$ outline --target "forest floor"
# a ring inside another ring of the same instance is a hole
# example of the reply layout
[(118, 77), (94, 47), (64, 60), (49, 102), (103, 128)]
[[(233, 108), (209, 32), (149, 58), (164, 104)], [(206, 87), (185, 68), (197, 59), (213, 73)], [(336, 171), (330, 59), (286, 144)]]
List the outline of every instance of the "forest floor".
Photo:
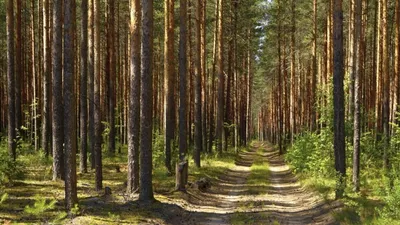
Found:
[[(51, 167), (47, 166), (30, 168), (26, 179), (15, 183), (13, 187), (6, 188), (9, 197), (0, 207), (0, 223), (44, 223), (67, 224), (200, 224), (218, 225), (231, 224), (237, 225), (245, 224), (337, 224), (333, 216), (333, 212), (342, 205), (337, 202), (327, 202), (316, 192), (302, 186), (278, 153), (270, 144), (255, 142), (247, 149), (243, 150), (236, 156), (232, 155), (224, 160), (209, 159), (214, 163), (208, 163), (204, 159), (205, 169), (192, 169), (189, 179), (191, 183), (205, 176), (211, 182), (211, 188), (201, 191), (193, 187), (188, 188), (186, 193), (172, 191), (174, 184), (174, 177), (168, 176), (160, 170), (154, 169), (154, 184), (156, 203), (149, 205), (144, 205), (137, 201), (137, 196), (126, 196), (125, 191), (126, 165), (124, 157), (106, 160), (104, 164), (104, 185), (112, 188), (112, 196), (106, 196), (93, 190), (93, 173), (79, 174), (78, 179), (78, 196), (80, 200), (80, 208), (78, 212), (78, 216), (73, 219), (62, 219), (63, 211), (63, 182), (48, 181), (51, 174)], [(47, 206), (38, 207), (38, 213), (29, 213), (24, 209), (28, 205), (32, 206), (39, 201), (40, 197), (57, 200), (56, 207), (40, 211)]]

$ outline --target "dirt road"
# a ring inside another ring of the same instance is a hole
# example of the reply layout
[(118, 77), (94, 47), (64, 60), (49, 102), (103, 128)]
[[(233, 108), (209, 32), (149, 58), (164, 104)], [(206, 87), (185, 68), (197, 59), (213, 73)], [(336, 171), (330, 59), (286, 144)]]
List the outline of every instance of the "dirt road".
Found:
[[(304, 188), (297, 180), (276, 150), (271, 145), (263, 143), (256, 143), (251, 146), (251, 151), (241, 153), (237, 158), (235, 167), (231, 169), (212, 182), (212, 187), (205, 192), (195, 191), (189, 191), (187, 202), (179, 204), (182, 208), (181, 212), (171, 213), (169, 218), (167, 218), (167, 224), (186, 224), (213, 225), (236, 224), (309, 224), (336, 224), (332, 214), (332, 210), (334, 206), (328, 204), (316, 193)], [(264, 185), (251, 185), (247, 183), (247, 179), (251, 173), (250, 167), (257, 158), (257, 162), (264, 161), (268, 162), (269, 166), (269, 174), (265, 176), (267, 180)]]

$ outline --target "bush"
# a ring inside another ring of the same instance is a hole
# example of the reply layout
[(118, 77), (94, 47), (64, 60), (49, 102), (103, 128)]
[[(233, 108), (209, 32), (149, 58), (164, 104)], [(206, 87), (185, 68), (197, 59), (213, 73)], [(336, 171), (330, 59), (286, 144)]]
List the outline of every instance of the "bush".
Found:
[(327, 128), (318, 133), (306, 132), (296, 138), (296, 141), (286, 154), (286, 159), (293, 167), (294, 172), (302, 172), (309, 173), (315, 175), (320, 175), (325, 176), (332, 175), (333, 169), (333, 147), (332, 132)]
[(379, 212), (382, 217), (385, 218), (396, 219), (396, 220), (400, 219), (400, 180), (396, 179), (394, 182), (394, 186), (391, 188), (389, 184), (385, 186), (385, 195), (383, 198), (385, 205)]
[(2, 186), (13, 182), (14, 180), (22, 178), (24, 174), (23, 171), (23, 167), (20, 162), (12, 160), (9, 156), (5, 148), (0, 148), (0, 186)]

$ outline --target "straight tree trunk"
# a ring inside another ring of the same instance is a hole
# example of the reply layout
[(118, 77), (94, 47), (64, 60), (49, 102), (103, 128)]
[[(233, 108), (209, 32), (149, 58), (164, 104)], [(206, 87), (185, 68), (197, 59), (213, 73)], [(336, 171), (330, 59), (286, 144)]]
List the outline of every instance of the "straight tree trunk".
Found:
[(313, 0), (313, 8), (314, 12), (313, 19), (313, 27), (314, 31), (313, 32), (313, 57), (312, 68), (313, 72), (312, 77), (312, 88), (311, 111), (311, 128), (314, 132), (317, 128), (317, 114), (316, 116), (317, 108), (317, 95), (316, 97), (317, 89), (317, 78), (318, 74), (317, 67), (317, 46), (318, 32), (317, 27), (318, 5), (317, 0)]
[(51, 94), (50, 90), (51, 78), (51, 64), (50, 31), (50, 19), (49, 0), (43, 0), (43, 55), (44, 61), (43, 70), (43, 95), (42, 130), (42, 147), (47, 158), (50, 153), (51, 127), (50, 120), (50, 106), (51, 106), (50, 102)]
[(291, 64), (290, 69), (291, 67), (290, 80), (290, 110), (291, 140), (292, 145), (294, 141), (294, 136), (296, 133), (296, 102), (295, 91), (296, 93), (295, 87), (296, 89), (296, 73), (295, 64), (296, 60), (295, 55), (295, 37), (296, 27), (295, 14), (296, 16), (295, 9), (295, 2), (296, 1), (292, 0), (291, 7), (292, 16), (291, 17), (291, 35), (290, 50)]
[(17, 0), (16, 11), (17, 9), (16, 16), (16, 39), (15, 60), (15, 76), (14, 80), (15, 84), (15, 90), (14, 95), (15, 101), (13, 102), (15, 110), (15, 128), (20, 131), (22, 124), (22, 112), (21, 105), (22, 107), (21, 98), (21, 79), (24, 75), (24, 65), (22, 60), (24, 51), (22, 45), (23, 47), (23, 43), (22, 28), (21, 29), (22, 21), (22, 0)]
[(194, 117), (195, 121), (194, 142), (195, 143), (194, 148), (194, 159), (196, 167), (201, 167), (200, 160), (200, 154), (202, 150), (202, 112), (201, 91), (202, 87), (201, 66), (201, 28), (200, 24), (201, 6), (201, 0), (195, 0), (195, 23), (194, 52), (194, 66), (195, 86), (194, 84), (195, 92), (195, 107), (194, 112), (195, 116)]
[(88, 0), (82, 0), (81, 5), (82, 16), (81, 33), (81, 44), (80, 61), (81, 65), (80, 70), (81, 68), (80, 87), (80, 143), (81, 147), (80, 160), (80, 173), (87, 173), (87, 133), (88, 135), (87, 125), (88, 117), (87, 119), (88, 108), (87, 104), (88, 96), (87, 88), (88, 88), (87, 82), (88, 78)]
[(389, 170), (389, 159), (390, 137), (390, 124), (389, 126), (390, 120), (390, 84), (389, 65), (387, 39), (387, 0), (381, 0), (382, 8), (382, 66), (383, 88), (382, 87), (383, 95), (383, 122), (382, 120), (383, 127), (384, 143), (385, 143), (383, 159), (383, 166), (385, 170)]
[(176, 108), (175, 103), (175, 85), (176, 81), (175, 74), (174, 37), (174, 27), (175, 29), (174, 20), (174, 0), (166, 0), (164, 4), (165, 6), (165, 29), (164, 58), (164, 86), (165, 90), (164, 99), (164, 130), (165, 134), (164, 138), (165, 142), (165, 165), (167, 169), (170, 174), (172, 173), (171, 158), (171, 146), (175, 136), (175, 123), (176, 119), (175, 112)]
[(8, 98), (8, 149), (10, 157), (15, 161), (16, 159), (16, 146), (15, 139), (16, 135), (15, 130), (16, 126), (15, 121), (15, 80), (14, 65), (15, 67), (14, 60), (14, 7), (13, 0), (7, 0), (7, 16), (6, 20), (7, 24), (7, 76)]
[(111, 154), (115, 154), (116, 143), (115, 138), (116, 140), (115, 116), (115, 90), (116, 66), (115, 43), (115, 0), (109, 0), (108, 4), (109, 8), (108, 23), (108, 37), (109, 43), (108, 41), (109, 69), (109, 77), (108, 84), (109, 88), (108, 89), (109, 123), (110, 129), (108, 139), (109, 137), (108, 144), (108, 152)]
[(353, 180), (354, 190), (358, 192), (360, 188), (359, 173), (360, 175), (360, 138), (361, 130), (360, 132), (361, 125), (360, 121), (361, 117), (361, 86), (360, 88), (361, 65), (360, 60), (361, 62), (361, 40), (360, 36), (362, 23), (361, 24), (362, 12), (362, 7), (361, 0), (355, 0), (354, 14), (356, 15), (354, 17), (355, 21), (354, 28), (353, 57), (353, 63), (355, 83), (354, 88), (354, 129), (353, 144), (354, 148), (353, 155)]
[(74, 9), (75, 5), (73, 0), (64, 0), (64, 69), (63, 67), (64, 77), (63, 91), (64, 99), (64, 137), (65, 159), (65, 194), (66, 208), (70, 213), (78, 201), (77, 196), (77, 187), (76, 164), (76, 150), (77, 146), (76, 139), (76, 118), (76, 111), (74, 83), (75, 79), (74, 66), (74, 17), (72, 12)]
[(100, 50), (101, 52), (100, 45), (100, 0), (94, 0), (94, 62), (94, 142), (95, 172), (95, 187), (97, 191), (102, 190), (102, 178), (103, 180), (102, 171), (102, 152), (101, 145), (102, 141), (101, 122), (101, 105), (100, 101), (101, 77), (101, 72), (100, 61), (101, 57)]
[(88, 83), (89, 89), (89, 128), (89, 139), (90, 153), (91, 153), (90, 157), (91, 169), (95, 169), (95, 138), (94, 115), (95, 110), (94, 95), (94, 0), (89, 0), (88, 21), (89, 26), (88, 29), (88, 71), (89, 85)]
[(201, 41), (200, 48), (200, 56), (201, 70), (200, 68), (202, 79), (203, 77), (202, 84), (203, 82), (202, 91), (202, 97), (203, 95), (202, 102), (202, 136), (203, 150), (207, 152), (207, 105), (208, 101), (207, 94), (207, 82), (208, 84), (207, 75), (207, 70), (206, 65), (207, 67), (206, 58), (207, 60), (206, 44), (207, 46), (206, 39), (206, 12), (207, 14), (206, 6), (207, 2), (205, 1), (200, 1), (201, 12), (200, 13), (200, 43)]
[(31, 106), (32, 106), (32, 113), (33, 135), (33, 140), (35, 152), (39, 150), (38, 141), (38, 132), (37, 111), (38, 102), (37, 95), (37, 82), (38, 78), (37, 78), (39, 74), (36, 67), (36, 56), (35, 29), (35, 14), (34, 16), (35, 6), (34, 8), (35, 1), (31, 0), (31, 12), (30, 16), (31, 22), (30, 28), (31, 34), (31, 50), (32, 74), (33, 82), (32, 80), (33, 94), (33, 98)]
[[(188, 143), (187, 128), (187, 46), (187, 0), (180, 0), (180, 27), (179, 50), (179, 95), (180, 99), (179, 103), (179, 159), (180, 163), (184, 163), (186, 159)], [(181, 182), (177, 185), (177, 190), (185, 190), (185, 183)], [(176, 176), (180, 176), (177, 173)]]
[(223, 34), (223, 0), (218, 0), (218, 19), (217, 28), (218, 32), (217, 45), (217, 66), (218, 82), (217, 111), (216, 134), (216, 139), (217, 151), (221, 153), (222, 151), (222, 138), (224, 114), (224, 73), (223, 75), (224, 67), (223, 69), (224, 64), (223, 49), (224, 49)]
[(22, 22), (21, 20), (22, 14), (22, 0), (17, 0), (17, 8), (16, 6), (17, 12), (16, 31), (16, 37), (17, 43), (16, 47), (15, 56), (16, 56), (14, 65), (16, 65), (15, 70), (15, 79), (14, 77), (15, 89), (14, 95), (15, 101), (13, 101), (13, 102), (15, 109), (15, 128), (19, 131), (21, 131), (22, 121), (22, 111), (21, 106), (22, 108), (21, 91), (21, 85), (24, 74), (24, 68), (22, 59), (24, 51), (22, 45), (23, 39), (21, 26)]
[(139, 159), (140, 127), (140, 93), (141, 81), (140, 77), (141, 69), (141, 56), (140, 52), (141, 46), (140, 26), (141, 20), (141, 13), (140, 0), (130, 0), (130, 52), (131, 50), (130, 59), (130, 95), (129, 100), (128, 133), (128, 167), (127, 188), (127, 192), (130, 194), (139, 189)]
[(152, 64), (153, 56), (153, 0), (142, 0), (142, 27), (141, 70), (141, 116), (140, 139), (140, 192), (139, 199), (140, 201), (149, 202), (154, 201), (152, 182), (152, 145), (153, 117), (152, 113), (153, 107), (153, 62)]
[[(396, 1), (395, 12), (395, 59), (394, 58), (395, 63), (394, 65), (395, 77), (397, 77), (397, 82), (398, 80), (397, 87), (397, 107), (396, 111), (399, 112), (400, 108), (400, 5), (399, 1)], [(396, 123), (400, 125), (400, 120), (397, 115), (397, 119)]]
[(343, 33), (343, 19), (342, 0), (334, 0), (333, 17), (333, 42), (334, 48), (333, 61), (334, 65), (333, 67), (334, 71), (333, 75), (334, 103), (334, 142), (335, 168), (339, 175), (338, 182), (336, 190), (336, 198), (340, 198), (343, 196), (345, 185), (346, 168), (345, 147), (344, 107), (344, 89), (343, 85), (344, 73)]
[(213, 44), (213, 61), (212, 76), (211, 81), (210, 96), (211, 100), (210, 104), (209, 121), (209, 139), (208, 152), (211, 153), (212, 151), (214, 141), (215, 121), (215, 99), (216, 101), (215, 92), (215, 82), (216, 70), (216, 66), (217, 58), (216, 60), (217, 50), (218, 27), (219, 5), (219, 0), (215, 0), (215, 28)]
[(52, 49), (53, 69), (52, 74), (53, 90), (52, 88), (53, 95), (52, 104), (53, 108), (52, 113), (52, 124), (53, 138), (52, 136), (53, 144), (53, 180), (64, 179), (64, 153), (63, 148), (64, 140), (63, 119), (64, 115), (63, 98), (62, 92), (63, 88), (62, 79), (63, 81), (62, 72), (62, 20), (63, 0), (53, 0), (53, 42)]

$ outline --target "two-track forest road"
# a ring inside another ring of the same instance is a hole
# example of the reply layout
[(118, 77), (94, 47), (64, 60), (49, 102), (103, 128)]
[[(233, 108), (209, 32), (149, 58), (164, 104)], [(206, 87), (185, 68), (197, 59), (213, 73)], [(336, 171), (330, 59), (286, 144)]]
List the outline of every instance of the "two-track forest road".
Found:
[[(305, 189), (298, 181), (277, 151), (269, 144), (258, 142), (252, 144), (249, 152), (244, 152), (240, 153), (236, 161), (235, 167), (231, 169), (212, 182), (212, 187), (204, 192), (189, 192), (187, 202), (179, 204), (184, 210), (177, 212), (167, 213), (170, 215), (166, 220), (167, 224), (190, 224), (209, 225), (240, 224), (293, 224), (297, 225), (310, 224), (337, 224), (332, 215), (332, 211), (335, 207), (327, 203), (315, 192)], [(260, 162), (268, 162), (268, 171), (265, 177), (266, 181), (261, 184), (249, 184), (247, 181), (252, 172), (251, 167), (255, 161)]]

